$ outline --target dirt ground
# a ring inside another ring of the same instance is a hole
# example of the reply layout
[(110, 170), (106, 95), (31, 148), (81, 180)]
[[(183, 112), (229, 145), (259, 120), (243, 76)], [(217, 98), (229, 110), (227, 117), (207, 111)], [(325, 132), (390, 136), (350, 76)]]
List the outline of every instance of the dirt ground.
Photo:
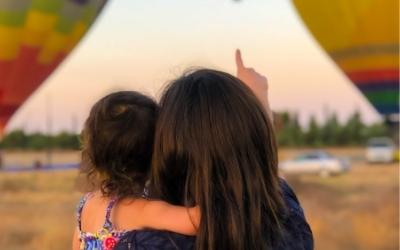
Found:
[[(287, 180), (292, 185), (302, 204), (313, 231), (317, 250), (394, 250), (399, 248), (399, 167), (397, 163), (385, 165), (367, 165), (362, 159), (363, 149), (329, 149), (332, 153), (354, 159), (352, 170), (344, 175), (327, 178), (321, 178), (317, 176), (288, 176)], [(78, 174), (76, 170), (55, 172), (0, 173), (0, 249), (16, 250), (35, 249), (70, 249), (70, 243), (75, 222), (74, 216), (75, 206), (81, 195), (77, 190), (76, 178)], [(44, 153), (31, 153), (14, 152), (6, 156), (8, 162), (19, 161), (28, 164)], [(53, 158), (64, 163), (79, 160), (79, 154), (72, 152), (63, 153), (59, 151), (59, 156)], [(281, 160), (299, 153), (299, 150), (281, 149)]]

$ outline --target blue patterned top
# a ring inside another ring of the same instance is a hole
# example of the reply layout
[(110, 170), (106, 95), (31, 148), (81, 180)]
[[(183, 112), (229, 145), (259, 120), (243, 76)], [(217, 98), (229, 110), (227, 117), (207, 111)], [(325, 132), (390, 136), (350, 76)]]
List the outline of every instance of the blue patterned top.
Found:
[(103, 227), (98, 231), (94, 233), (86, 232), (81, 231), (81, 221), (82, 211), (87, 199), (93, 195), (89, 193), (83, 196), (78, 205), (77, 210), (77, 217), (79, 233), (80, 245), (80, 250), (113, 250), (116, 245), (121, 238), (127, 234), (127, 231), (121, 231), (115, 230), (110, 218), (112, 209), (117, 201), (115, 198), (110, 201), (107, 207), (105, 221)]

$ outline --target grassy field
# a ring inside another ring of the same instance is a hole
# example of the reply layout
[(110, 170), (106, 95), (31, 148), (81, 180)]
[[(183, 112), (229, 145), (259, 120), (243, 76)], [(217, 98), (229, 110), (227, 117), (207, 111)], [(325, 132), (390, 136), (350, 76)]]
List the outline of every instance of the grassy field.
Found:
[(343, 249), (362, 250), (392, 250), (399, 249), (399, 169), (397, 164), (387, 165), (377, 165), (369, 166), (360, 164), (353, 167), (350, 173), (340, 176), (324, 179), (314, 176), (293, 177), (288, 179), (298, 195), (314, 233), (316, 249), (331, 250)]
[[(399, 168), (397, 164), (383, 165), (369, 165), (357, 160), (350, 172), (344, 175), (323, 179), (317, 176), (288, 177), (289, 183), (293, 186), (301, 201), (314, 233), (317, 250), (391, 250), (399, 249)], [(78, 173), (74, 170), (58, 172), (0, 173), (0, 249), (16, 250), (35, 249), (53, 249), (57, 250), (70, 249), (70, 241), (75, 222), (74, 215), (75, 206), (81, 195), (77, 190), (76, 179)], [(360, 150), (355, 149), (347, 150), (334, 149), (334, 153), (341, 155), (351, 155), (351, 158), (360, 158)], [(34, 159), (35, 155), (14, 154), (15, 159), (24, 158), (27, 163)], [(281, 158), (286, 158), (298, 152), (294, 150), (281, 150)], [(67, 153), (71, 156), (64, 156), (59, 159), (76, 159), (76, 154)]]
[(74, 224), (74, 213), (75, 205), (79, 199), (80, 193), (75, 189), (76, 170), (61, 172), (43, 172), (21, 173), (0, 173), (0, 216), (1, 220), (0, 227), (0, 249), (18, 250), (31, 249), (52, 249), (57, 250), (70, 249), (69, 245), (72, 238), (72, 232)]

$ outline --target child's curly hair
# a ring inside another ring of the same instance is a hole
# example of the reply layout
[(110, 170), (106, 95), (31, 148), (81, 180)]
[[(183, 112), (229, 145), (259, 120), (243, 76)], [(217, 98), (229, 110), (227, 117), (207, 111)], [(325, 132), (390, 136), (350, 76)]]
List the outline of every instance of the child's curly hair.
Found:
[(92, 108), (82, 133), (82, 162), (81, 173), (85, 174), (91, 185), (91, 192), (95, 189), (100, 189), (104, 196), (116, 196), (120, 197), (135, 196), (141, 196), (150, 170), (154, 137), (155, 125), (158, 113), (158, 106), (156, 102), (150, 98), (137, 92), (131, 91), (121, 91), (106, 96), (97, 102)]

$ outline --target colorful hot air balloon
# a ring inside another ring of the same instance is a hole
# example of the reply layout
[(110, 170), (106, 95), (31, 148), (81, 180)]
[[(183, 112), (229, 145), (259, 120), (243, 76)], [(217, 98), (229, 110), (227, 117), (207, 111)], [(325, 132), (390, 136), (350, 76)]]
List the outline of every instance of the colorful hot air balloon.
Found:
[(0, 0), (0, 136), (8, 120), (23, 103), (43, 82), (63, 60), (70, 52), (86, 32), (102, 9), (107, 0)]
[(376, 109), (379, 113), (387, 118), (392, 117), (398, 117), (399, 109), (399, 0), (293, 0), (295, 6), (306, 25), (323, 48)]

